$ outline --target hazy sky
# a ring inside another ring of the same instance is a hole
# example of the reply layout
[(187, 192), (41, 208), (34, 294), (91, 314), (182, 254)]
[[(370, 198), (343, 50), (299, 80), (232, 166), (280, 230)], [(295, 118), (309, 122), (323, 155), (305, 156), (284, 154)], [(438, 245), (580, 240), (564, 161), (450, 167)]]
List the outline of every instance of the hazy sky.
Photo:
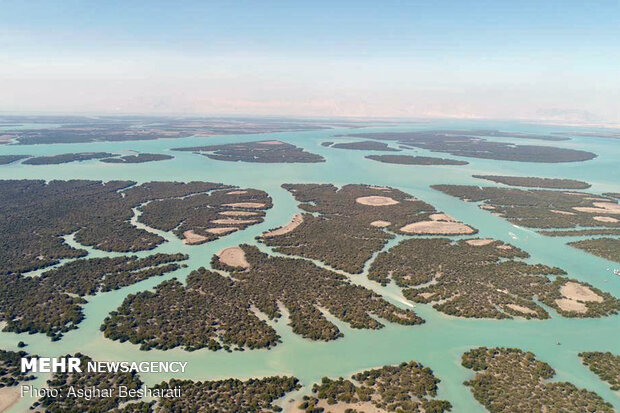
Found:
[(231, 1), (33, 1), (0, 0), (0, 111), (129, 113), (234, 114), (326, 116), (549, 118), (620, 122), (620, 0), (600, 1), (522, 1), (438, 1)]

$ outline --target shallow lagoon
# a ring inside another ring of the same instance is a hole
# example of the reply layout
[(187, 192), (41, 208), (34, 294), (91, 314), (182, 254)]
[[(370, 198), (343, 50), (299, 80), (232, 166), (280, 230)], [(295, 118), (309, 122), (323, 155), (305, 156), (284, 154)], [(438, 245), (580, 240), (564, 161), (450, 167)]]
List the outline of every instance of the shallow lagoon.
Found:
[[(547, 308), (553, 319), (540, 321), (512, 320), (469, 320), (443, 315), (427, 305), (416, 305), (414, 310), (428, 322), (421, 326), (401, 326), (388, 323), (382, 331), (353, 330), (343, 323), (335, 321), (346, 337), (329, 343), (311, 342), (293, 334), (284, 319), (273, 323), (284, 342), (274, 349), (227, 353), (202, 350), (189, 353), (179, 349), (167, 351), (140, 351), (138, 346), (104, 339), (99, 327), (103, 318), (120, 304), (127, 294), (148, 289), (173, 276), (183, 280), (192, 269), (208, 265), (212, 255), (223, 248), (243, 243), (255, 243), (254, 237), (266, 230), (287, 223), (297, 210), (293, 197), (279, 186), (284, 182), (345, 184), (358, 183), (392, 186), (419, 197), (445, 212), (478, 228), (482, 237), (493, 237), (513, 244), (531, 253), (531, 261), (562, 267), (574, 277), (620, 297), (620, 278), (612, 273), (620, 265), (593, 256), (565, 245), (567, 239), (541, 236), (530, 230), (516, 227), (470, 203), (466, 203), (431, 189), (429, 185), (442, 183), (493, 185), (470, 177), (474, 174), (509, 174), (580, 179), (593, 183), (592, 192), (620, 191), (620, 140), (598, 138), (574, 138), (570, 141), (552, 142), (512, 138), (488, 138), (516, 143), (568, 147), (592, 151), (599, 155), (596, 159), (580, 163), (540, 164), (463, 158), (419, 149), (407, 150), (400, 153), (468, 160), (467, 166), (419, 166), (384, 164), (363, 158), (371, 152), (324, 148), (320, 143), (326, 140), (352, 141), (335, 135), (360, 131), (343, 129), (288, 133), (105, 143), (0, 146), (0, 154), (23, 154), (40, 155), (91, 151), (172, 153), (174, 160), (139, 164), (106, 164), (95, 161), (48, 166), (12, 165), (0, 166), (0, 179), (119, 179), (140, 181), (163, 180), (204, 180), (262, 189), (272, 196), (274, 204), (263, 223), (205, 245), (187, 246), (169, 234), (165, 234), (168, 240), (155, 251), (190, 253), (189, 267), (163, 277), (156, 277), (128, 287), (91, 298), (85, 308), (86, 319), (59, 342), (52, 342), (44, 335), (0, 333), (0, 347), (13, 350), (21, 339), (30, 345), (25, 349), (33, 354), (57, 356), (80, 351), (96, 359), (113, 360), (189, 360), (188, 370), (183, 377), (196, 379), (243, 378), (279, 374), (296, 375), (305, 386), (299, 394), (309, 391), (308, 387), (323, 376), (347, 376), (359, 370), (415, 359), (432, 368), (441, 380), (438, 397), (449, 399), (456, 412), (484, 411), (462, 382), (473, 375), (460, 365), (460, 355), (469, 348), (482, 345), (518, 347), (532, 351), (556, 370), (555, 380), (568, 380), (579, 386), (595, 391), (620, 410), (620, 396), (581, 364), (576, 354), (587, 349), (620, 352), (620, 316), (597, 319), (566, 319)], [(257, 140), (280, 139), (324, 156), (328, 162), (313, 164), (258, 164), (223, 162), (184, 152), (168, 152), (174, 147)], [(454, 122), (396, 126), (388, 130), (482, 128), (538, 133), (569, 131), (575, 128), (500, 122)], [(364, 274), (351, 277), (353, 281), (372, 288), (399, 305), (409, 306), (394, 285), (383, 287), (367, 280)], [(142, 376), (149, 385), (170, 377), (152, 374)], [(11, 411), (25, 411), (33, 400), (23, 399)], [(34, 385), (43, 385), (47, 377), (40, 377)], [(368, 131), (384, 131), (388, 128), (376, 128)], [(107, 253), (92, 251), (99, 256)]]

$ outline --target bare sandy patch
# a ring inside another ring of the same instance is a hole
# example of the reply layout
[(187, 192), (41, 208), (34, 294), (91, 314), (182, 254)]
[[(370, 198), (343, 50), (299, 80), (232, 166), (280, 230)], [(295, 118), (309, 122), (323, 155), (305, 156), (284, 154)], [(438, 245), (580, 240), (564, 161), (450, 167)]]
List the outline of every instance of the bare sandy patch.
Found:
[(566, 211), (556, 210), (549, 210), (552, 212), (557, 214), (566, 215), (576, 215), (575, 213)]
[(219, 214), (227, 216), (255, 216), (259, 214), (257, 212), (245, 211), (239, 211), (231, 210), (229, 211), (223, 211), (219, 212)]
[(599, 201), (604, 202), (609, 202), (609, 200), (604, 198), (592, 197), (587, 197), (583, 199), (595, 201)]
[(504, 245), (498, 245), (497, 248), (500, 249), (505, 250), (509, 250), (513, 248), (509, 245), (502, 244)]
[(233, 232), (239, 229), (236, 227), (218, 227), (216, 228), (212, 228), (206, 229), (206, 231), (212, 234), (223, 234)]
[(300, 225), (303, 221), (303, 216), (300, 214), (295, 214), (289, 223), (284, 226), (266, 233), (262, 236), (267, 238), (277, 236), (283, 235), (292, 231)]
[(562, 310), (567, 311), (571, 311), (579, 313), (584, 313), (588, 311), (586, 305), (580, 302), (568, 299), (562, 298), (564, 299), (556, 299), (555, 302)]
[(370, 413), (384, 413), (388, 411), (380, 409), (375, 406), (370, 402), (347, 403), (343, 402), (339, 402), (333, 405), (329, 405), (326, 400), (321, 400), (317, 403), (317, 407), (323, 408), (325, 412), (338, 413), (344, 413), (348, 409), (353, 409), (359, 412)]
[(492, 210), (496, 209), (496, 207), (489, 205), (480, 205), (480, 208), (486, 210)]
[(457, 235), (470, 234), (474, 232), (472, 228), (464, 224), (457, 222), (435, 221), (420, 221), (422, 222), (411, 223), (400, 228), (401, 232), (416, 234), (427, 234), (450, 235)]
[(14, 386), (6, 387), (7, 386), (0, 388), (0, 412), (3, 412), (7, 410), (12, 406), (17, 403), (20, 399), (20, 386)]
[(615, 218), (611, 217), (598, 216), (594, 216), (593, 219), (601, 222), (610, 223), (615, 223), (619, 222), (619, 220)]
[(574, 210), (581, 212), (590, 213), (613, 214), (620, 214), (620, 205), (615, 203), (609, 202), (595, 202), (592, 204), (596, 207), (573, 207)]
[(436, 214), (432, 214), (428, 217), (433, 221), (441, 221), (456, 222), (456, 220), (452, 217), (451, 216), (444, 213), (434, 213)]
[(574, 282), (568, 282), (561, 287), (560, 291), (563, 296), (569, 299), (590, 302), (602, 302), (604, 298), (597, 294), (588, 287)]
[(233, 267), (249, 268), (250, 266), (245, 257), (245, 252), (239, 247), (232, 247), (221, 250), (217, 254), (219, 260), (224, 264)]
[(261, 208), (265, 207), (265, 203), (249, 202), (240, 202), (236, 203), (233, 203), (223, 204), (223, 206), (235, 207), (246, 208)]
[(272, 141), (265, 141), (259, 142), (260, 144), (267, 145), (279, 145), (284, 144), (283, 142), (275, 140), (270, 140)]
[(380, 228), (387, 227), (392, 223), (388, 221), (378, 220), (370, 223), (371, 226), (378, 227)]
[(248, 193), (248, 191), (242, 190), (238, 190), (236, 191), (232, 191), (225, 193), (228, 195), (239, 195)]
[(472, 240), (467, 240), (466, 243), (473, 246), (482, 246), (490, 244), (495, 241), (492, 239), (470, 239)]
[(526, 307), (515, 304), (507, 304), (507, 308), (508, 307), (514, 310), (525, 314), (529, 314), (533, 315), (537, 314), (536, 311), (533, 310)]
[(219, 219), (213, 220), (210, 222), (217, 224), (233, 225), (240, 224), (244, 224), (255, 223), (258, 221), (252, 219), (246, 220), (242, 220), (227, 218), (223, 219)]
[(389, 197), (383, 196), (366, 196), (364, 197), (360, 197), (356, 199), (356, 202), (363, 205), (374, 206), (385, 206), (398, 204), (399, 202)]
[(10, 143), (16, 137), (15, 135), (3, 134), (4, 135), (0, 135), (0, 143)]
[(182, 242), (189, 245), (194, 244), (201, 243), (207, 240), (207, 237), (197, 234), (192, 230), (188, 230), (183, 233), (184, 238)]

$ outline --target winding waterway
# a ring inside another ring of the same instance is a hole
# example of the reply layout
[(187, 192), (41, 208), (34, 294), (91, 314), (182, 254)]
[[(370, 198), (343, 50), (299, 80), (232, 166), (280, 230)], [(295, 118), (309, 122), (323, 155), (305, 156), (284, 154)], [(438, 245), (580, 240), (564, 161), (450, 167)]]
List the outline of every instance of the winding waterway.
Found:
[[(80, 179), (152, 181), (212, 181), (265, 190), (273, 197), (274, 207), (268, 211), (264, 222), (203, 245), (188, 246), (169, 233), (158, 231), (167, 241), (155, 250), (137, 254), (148, 255), (154, 252), (182, 252), (189, 255), (188, 267), (162, 277), (154, 277), (122, 289), (90, 297), (84, 308), (86, 318), (77, 329), (65, 334), (61, 341), (53, 342), (43, 334), (0, 333), (0, 348), (15, 350), (20, 339), (28, 344), (27, 352), (44, 356), (58, 356), (78, 351), (100, 360), (180, 360), (189, 362), (186, 374), (175, 377), (201, 380), (232, 377), (243, 378), (282, 374), (298, 376), (304, 386), (301, 391), (281, 401), (282, 406), (289, 404), (288, 399), (307, 393), (312, 384), (324, 376), (345, 377), (360, 370), (414, 359), (430, 367), (441, 380), (438, 397), (448, 399), (456, 412), (485, 411), (462, 383), (474, 374), (460, 365), (461, 354), (470, 348), (478, 346), (508, 346), (532, 351), (556, 370), (555, 380), (565, 380), (596, 392), (620, 410), (620, 393), (612, 391), (580, 362), (577, 354), (582, 351), (610, 351), (620, 354), (620, 316), (591, 319), (571, 319), (560, 316), (552, 309), (546, 308), (553, 317), (548, 320), (474, 320), (447, 316), (434, 310), (430, 305), (415, 305), (415, 311), (427, 321), (421, 326), (402, 326), (386, 322), (382, 330), (353, 330), (344, 323), (331, 319), (344, 333), (344, 338), (327, 343), (309, 341), (293, 334), (285, 318), (272, 323), (283, 342), (273, 349), (227, 353), (202, 350), (187, 353), (181, 349), (141, 351), (139, 346), (105, 339), (98, 329), (106, 315), (117, 308), (128, 294), (150, 289), (172, 276), (182, 280), (193, 270), (209, 264), (212, 255), (224, 248), (244, 243), (256, 244), (255, 237), (264, 231), (287, 223), (298, 210), (294, 198), (279, 186), (283, 183), (331, 183), (338, 185), (360, 183), (395, 187), (431, 203), (436, 208), (480, 229), (480, 237), (492, 237), (515, 245), (531, 254), (529, 261), (562, 267), (572, 276), (620, 297), (620, 278), (612, 272), (620, 265), (588, 254), (566, 245), (567, 238), (542, 236), (529, 229), (517, 227), (471, 203), (466, 203), (429, 188), (433, 184), (482, 184), (472, 174), (497, 174), (570, 178), (584, 180), (594, 185), (587, 192), (620, 192), (620, 140), (574, 137), (571, 141), (552, 142), (502, 138), (487, 138), (515, 143), (555, 146), (588, 150), (599, 155), (595, 160), (575, 163), (542, 164), (462, 158), (415, 149), (399, 153), (467, 160), (471, 164), (464, 166), (418, 166), (385, 164), (364, 159), (371, 151), (344, 150), (322, 147), (321, 142), (334, 139), (334, 135), (360, 131), (340, 129), (303, 132), (144, 141), (23, 146), (19, 145), (0, 145), (0, 154), (42, 155), (89, 151), (169, 153), (176, 157), (172, 160), (139, 164), (107, 164), (96, 161), (38, 166), (15, 164), (0, 166), (0, 179)], [(169, 152), (174, 147), (257, 140), (276, 139), (291, 143), (324, 156), (328, 162), (313, 164), (257, 164), (217, 161), (187, 152)], [(401, 131), (424, 128), (434, 129), (481, 128), (538, 133), (568, 131), (572, 128), (493, 122), (439, 122), (429, 124), (370, 129), (374, 131)], [(367, 279), (365, 273), (350, 276), (352, 281), (373, 289), (399, 306), (411, 307), (393, 284), (383, 287)], [(141, 374), (147, 384), (153, 384), (172, 377), (162, 374)], [(34, 399), (24, 398), (10, 411), (25, 412)], [(111, 254), (87, 248), (90, 256), (106, 256)], [(42, 385), (49, 377), (39, 376), (34, 385)], [(69, 235), (67, 243), (76, 244)]]

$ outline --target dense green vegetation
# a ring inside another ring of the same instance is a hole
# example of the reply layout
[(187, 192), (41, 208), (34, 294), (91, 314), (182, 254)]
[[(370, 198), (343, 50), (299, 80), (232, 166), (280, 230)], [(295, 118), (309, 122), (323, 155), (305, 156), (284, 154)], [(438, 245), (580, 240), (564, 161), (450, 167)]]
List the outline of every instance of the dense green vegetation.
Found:
[(213, 350), (223, 349), (268, 348), (276, 345), (280, 339), (272, 328), (256, 316), (254, 308), (273, 319), (281, 316), (280, 304), (288, 311), (292, 329), (295, 333), (312, 340), (332, 340), (342, 336), (338, 328), (323, 315), (323, 309), (352, 327), (378, 329), (384, 326), (371, 315), (404, 325), (411, 325), (424, 322), (411, 311), (399, 309), (368, 289), (351, 284), (344, 276), (317, 266), (307, 260), (268, 256), (254, 247), (242, 245), (249, 269), (231, 267), (213, 257), (213, 268), (230, 272), (232, 279), (202, 268), (191, 273), (185, 286), (174, 280), (161, 283), (154, 292), (147, 291), (128, 296), (120, 308), (110, 314), (101, 327), (107, 338), (139, 344), (144, 351), (153, 348), (168, 349), (183, 345), (187, 351), (205, 347)]
[[(137, 185), (131, 181), (112, 181), (108, 182), (79, 180), (46, 182), (41, 180), (0, 180), (0, 254), (0, 274), (11, 274), (37, 269), (57, 263), (59, 259), (81, 257), (87, 253), (83, 250), (75, 249), (66, 244), (62, 237), (73, 233), (79, 243), (108, 251), (131, 252), (151, 249), (165, 241), (162, 237), (138, 228), (129, 222), (134, 215), (132, 208), (139, 208), (143, 213), (139, 220), (153, 227), (168, 231), (176, 228), (177, 235), (182, 236), (185, 229), (204, 234), (204, 242), (223, 235), (206, 232), (211, 228), (230, 227), (243, 228), (250, 224), (262, 221), (264, 214), (261, 209), (271, 207), (271, 201), (265, 192), (251, 190), (234, 192), (233, 187), (207, 182), (153, 182)], [(209, 222), (218, 218), (231, 218), (218, 215), (221, 211), (246, 210), (254, 211), (252, 219), (237, 225), (230, 221), (225, 225)], [(224, 204), (257, 201), (264, 205), (259, 208), (246, 208)]]
[(488, 410), (492, 413), (566, 412), (614, 412), (613, 406), (601, 398), (598, 394), (584, 389), (580, 389), (568, 382), (553, 382), (549, 380), (556, 374), (553, 368), (546, 363), (537, 360), (533, 353), (511, 348), (491, 348), (481, 347), (466, 352), (462, 357), (462, 365), (476, 372), (475, 376), (463, 384), (470, 387), (475, 398)]
[(29, 158), (22, 162), (23, 164), (36, 165), (54, 165), (72, 162), (108, 158), (116, 156), (115, 154), (104, 152), (86, 152), (82, 153), (70, 153), (55, 155), (35, 157)]
[[(117, 390), (119, 386), (125, 386), (129, 389), (139, 389), (143, 384), (136, 372), (115, 372), (90, 372), (85, 369), (80, 373), (54, 373), (51, 379), (47, 381), (48, 388), (59, 390), (60, 397), (44, 396), (33, 407), (42, 406), (46, 412), (107, 412), (137, 397), (120, 397)], [(71, 386), (75, 389), (110, 389), (114, 390), (109, 397), (94, 397), (90, 398), (68, 395)], [(93, 359), (85, 355), (78, 353), (73, 356), (68, 354), (64, 357), (77, 357), (81, 359), (81, 365), (84, 366)]]
[(153, 276), (159, 276), (179, 268), (178, 261), (188, 258), (182, 254), (155, 254), (141, 259), (134, 256), (110, 258), (79, 259), (49, 270), (38, 277), (30, 277), (17, 274), (0, 275), (0, 321), (6, 322), (5, 331), (37, 333), (42, 332), (56, 340), (62, 337), (62, 333), (75, 329), (84, 317), (81, 306), (85, 301), (82, 297), (96, 294), (97, 292), (115, 290)]
[(611, 198), (589, 193), (547, 190), (542, 190), (452, 185), (433, 185), (432, 188), (470, 202), (482, 202), (494, 212), (507, 219), (517, 225), (532, 228), (551, 228), (566, 229), (580, 227), (601, 227), (620, 228), (620, 222), (605, 222), (593, 218), (598, 215), (605, 215), (605, 210), (596, 204), (614, 205), (618, 202)]
[(21, 358), (30, 358), (25, 351), (20, 351), (16, 352), (12, 351), (8, 351), (0, 349), (0, 388), (15, 386), (23, 382), (35, 379), (36, 376), (21, 372)]
[(385, 143), (373, 141), (356, 141), (358, 142), (338, 143), (331, 145), (332, 148), (344, 149), (357, 150), (364, 150), (381, 151), (396, 152), (400, 150), (391, 148)]
[(598, 375), (601, 380), (608, 382), (612, 390), (616, 391), (620, 391), (620, 355), (615, 355), (610, 352), (583, 352), (578, 355), (581, 357), (583, 363), (589, 367), (591, 371)]
[[(528, 264), (518, 259), (529, 257), (526, 252), (498, 241), (494, 241), (485, 245), (472, 245), (466, 240), (452, 241), (446, 238), (405, 240), (388, 251), (380, 253), (371, 265), (368, 277), (385, 285), (390, 279), (403, 288), (405, 297), (418, 303), (435, 303), (434, 308), (447, 314), (463, 317), (506, 319), (515, 316), (544, 319), (549, 317), (548, 313), (534, 301), (534, 297), (567, 317), (595, 317), (618, 313), (620, 309), (620, 300), (589, 285), (559, 276), (566, 273), (560, 269), (538, 264)], [(566, 300), (561, 291), (568, 282), (586, 287), (600, 297), (600, 301), (583, 301), (583, 312), (569, 311), (562, 300)], [(553, 281), (545, 275), (557, 275)]]
[(282, 409), (272, 403), (281, 398), (287, 393), (300, 388), (298, 378), (283, 376), (274, 376), (261, 379), (251, 379), (244, 381), (236, 379), (196, 382), (188, 380), (181, 380), (173, 379), (168, 382), (163, 382), (155, 387), (164, 389), (180, 387), (183, 398), (159, 398), (155, 411), (166, 412), (222, 412), (239, 413), (278, 412)]
[[(401, 144), (422, 148), (435, 152), (443, 152), (458, 156), (487, 159), (529, 162), (553, 163), (562, 162), (576, 162), (589, 160), (598, 156), (594, 153), (578, 150), (561, 148), (549, 146), (523, 145), (514, 145), (510, 143), (490, 141), (477, 136), (479, 131), (419, 131), (417, 132), (358, 133), (347, 136), (381, 140), (393, 140)], [(510, 136), (509, 133), (500, 132), (500, 136)], [(488, 130), (484, 135), (489, 136)]]
[[(171, 231), (181, 239), (188, 238), (185, 231), (190, 231), (203, 239), (191, 242), (195, 244), (208, 242), (219, 238), (229, 232), (218, 233), (219, 228), (229, 231), (241, 230), (263, 221), (265, 214), (264, 210), (272, 207), (272, 201), (266, 192), (253, 189), (245, 189), (241, 190), (218, 190), (203, 194), (197, 194), (191, 197), (159, 199), (142, 206), (141, 211), (140, 221), (149, 226), (164, 231)], [(231, 212), (236, 213), (247, 213), (252, 215), (246, 216), (235, 216), (223, 215)]]
[(145, 153), (140, 153), (135, 155), (129, 155), (117, 157), (105, 158), (100, 160), (101, 162), (108, 163), (142, 163), (156, 161), (160, 161), (167, 160), (175, 158), (170, 155), (161, 154)]
[(12, 163), (17, 161), (23, 159), (31, 157), (31, 155), (0, 155), (0, 165), (4, 165)]
[(314, 397), (305, 397), (303, 402), (299, 407), (307, 412), (321, 412), (323, 408), (317, 406), (320, 400), (326, 401), (328, 411), (330, 406), (339, 403), (344, 403), (353, 410), (356, 403), (366, 402), (379, 409), (391, 412), (416, 412), (439, 413), (451, 410), (451, 404), (444, 400), (433, 399), (437, 394), (437, 384), (441, 381), (435, 377), (431, 369), (416, 362), (412, 361), (395, 366), (387, 366), (362, 372), (352, 376), (353, 381), (341, 378), (334, 380), (324, 377), (320, 383), (313, 386)]
[(409, 165), (467, 165), (469, 162), (443, 158), (419, 156), (401, 155), (370, 155), (365, 158), (385, 163)]
[[(289, 233), (273, 237), (265, 237), (260, 240), (273, 247), (277, 252), (317, 259), (335, 268), (352, 273), (361, 273), (364, 264), (377, 251), (394, 235), (370, 224), (376, 221), (385, 221), (389, 223), (387, 229), (394, 232), (400, 232), (400, 228), (410, 223), (428, 220), (430, 215), (437, 212), (432, 206), (405, 193), (395, 189), (374, 187), (366, 185), (346, 185), (339, 189), (330, 184), (283, 184), (284, 188), (291, 192), (299, 203), (299, 208), (305, 211), (302, 223)], [(397, 202), (390, 205), (366, 205), (356, 202), (358, 198), (371, 196), (387, 197)]]
[(586, 189), (591, 187), (590, 183), (571, 179), (548, 178), (530, 177), (507, 176), (489, 175), (473, 175), (474, 178), (483, 179), (512, 186), (541, 188), (558, 189)]
[(266, 163), (307, 163), (326, 162), (322, 156), (312, 153), (304, 151), (303, 149), (291, 144), (278, 141), (254, 141), (252, 142), (247, 142), (216, 145), (176, 148), (171, 150), (182, 151), (190, 151), (195, 153), (199, 153), (212, 159), (224, 161), (235, 161)]
[(596, 238), (592, 239), (572, 242), (569, 245), (586, 251), (587, 252), (606, 259), (620, 263), (620, 239), (616, 238)]

